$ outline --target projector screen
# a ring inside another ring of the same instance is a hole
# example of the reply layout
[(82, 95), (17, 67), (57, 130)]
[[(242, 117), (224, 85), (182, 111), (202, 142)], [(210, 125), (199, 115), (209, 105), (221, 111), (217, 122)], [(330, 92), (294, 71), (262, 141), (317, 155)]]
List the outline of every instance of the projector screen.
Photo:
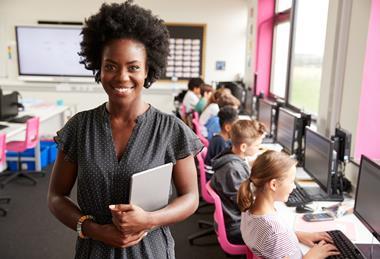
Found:
[(18, 56), (18, 68), (20, 76), (57, 76), (80, 77), (93, 77), (92, 71), (86, 70), (83, 64), (79, 63), (80, 59), (78, 52), (80, 51), (81, 31), (81, 27), (60, 27), (28, 26), (16, 26), (16, 37)]

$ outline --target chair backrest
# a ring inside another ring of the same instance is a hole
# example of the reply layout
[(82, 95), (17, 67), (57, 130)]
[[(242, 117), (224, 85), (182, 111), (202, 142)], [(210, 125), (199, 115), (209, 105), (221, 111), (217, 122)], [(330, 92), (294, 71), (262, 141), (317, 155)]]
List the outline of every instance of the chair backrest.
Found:
[(184, 120), (186, 120), (186, 116), (187, 112), (186, 111), (186, 106), (183, 104), (181, 104), (180, 107), (180, 113), (182, 120), (186, 121)]
[(39, 117), (34, 117), (32, 118), (27, 120), (26, 124), (26, 134), (25, 143), (26, 149), (35, 147), (36, 146), (38, 141), (39, 141), (39, 130), (40, 122)]
[(193, 119), (195, 119), (199, 124), (199, 113), (197, 111), (193, 111)]
[(251, 250), (245, 245), (236, 245), (229, 242), (227, 238), (227, 233), (225, 227), (224, 217), (223, 212), (221, 200), (219, 196), (212, 188), (209, 181), (206, 185), (206, 189), (214, 200), (215, 209), (214, 214), (214, 220), (217, 226), (216, 231), (219, 243), (222, 248), (226, 253), (234, 255), (245, 254), (247, 259), (260, 259), (255, 256)]
[(200, 126), (199, 121), (198, 121), (193, 118), (192, 120), (192, 124), (194, 128), (194, 131), (196, 134), (198, 136), (205, 147), (208, 147), (209, 143), (209, 141), (202, 135)]
[[(3, 133), (1, 134), (0, 135), (0, 165), (4, 164), (6, 160), (5, 154), (6, 146), (6, 135), (7, 134)], [(0, 168), (2, 168), (1, 165)]]
[(208, 203), (214, 203), (214, 201), (212, 197), (211, 197), (209, 193), (206, 189), (207, 180), (206, 176), (206, 172), (204, 166), (204, 159), (202, 156), (201, 152), (199, 153), (198, 153), (197, 157), (199, 169), (200, 179), (200, 183), (201, 195), (204, 201)]

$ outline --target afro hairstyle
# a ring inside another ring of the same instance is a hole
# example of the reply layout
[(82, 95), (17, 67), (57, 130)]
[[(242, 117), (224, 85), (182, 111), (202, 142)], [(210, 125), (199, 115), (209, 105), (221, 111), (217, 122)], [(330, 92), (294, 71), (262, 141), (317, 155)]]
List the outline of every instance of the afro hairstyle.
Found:
[(82, 57), (80, 63), (84, 65), (86, 69), (92, 70), (95, 75), (95, 81), (99, 84), (102, 54), (104, 46), (110, 41), (116, 39), (123, 39), (127, 38), (135, 40), (142, 43), (145, 47), (147, 58), (148, 75), (144, 83), (144, 88), (149, 88), (151, 84), (160, 78), (166, 68), (167, 58), (169, 54), (169, 32), (163, 20), (153, 15), (151, 11), (140, 7), (134, 4), (132, 0), (118, 4), (114, 3), (110, 4), (103, 3), (98, 13), (89, 17), (86, 21), (81, 33), (84, 39), (80, 42), (81, 50), (78, 54)]

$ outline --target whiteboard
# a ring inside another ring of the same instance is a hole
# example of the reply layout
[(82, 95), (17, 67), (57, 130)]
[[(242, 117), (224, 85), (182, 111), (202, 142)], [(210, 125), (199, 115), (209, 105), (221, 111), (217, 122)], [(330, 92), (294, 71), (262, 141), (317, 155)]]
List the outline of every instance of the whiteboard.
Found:
[(87, 77), (93, 77), (92, 71), (85, 69), (84, 65), (79, 63), (80, 59), (78, 52), (80, 51), (81, 31), (81, 26), (60, 27), (42, 26), (16, 26), (16, 36), (18, 59), (18, 70), (20, 76), (54, 76)]

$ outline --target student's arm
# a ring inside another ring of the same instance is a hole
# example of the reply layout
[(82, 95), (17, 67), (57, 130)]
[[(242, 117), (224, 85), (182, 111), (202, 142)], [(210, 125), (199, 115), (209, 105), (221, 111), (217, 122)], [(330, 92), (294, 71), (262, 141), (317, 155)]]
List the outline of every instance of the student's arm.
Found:
[[(76, 231), (76, 225), (78, 220), (83, 214), (75, 203), (70, 197), (70, 194), (77, 177), (77, 165), (64, 159), (65, 155), (61, 150), (58, 154), (57, 159), (54, 165), (50, 181), (48, 192), (48, 206), (50, 210), (56, 218), (68, 227)], [(127, 247), (138, 243), (143, 237), (145, 233), (138, 233), (134, 235), (124, 235), (112, 224), (100, 225), (91, 220), (85, 220), (82, 226), (82, 229), (85, 235), (96, 240), (98, 240), (115, 247)]]
[(152, 228), (159, 226), (167, 225), (184, 220), (185, 219), (194, 213), (198, 206), (198, 193), (196, 169), (193, 155), (177, 161), (173, 169), (173, 179), (178, 195), (173, 201), (164, 208), (153, 212), (147, 212), (135, 205), (123, 204), (113, 206), (111, 209), (114, 224), (124, 233), (134, 233), (142, 231), (146, 231)]

